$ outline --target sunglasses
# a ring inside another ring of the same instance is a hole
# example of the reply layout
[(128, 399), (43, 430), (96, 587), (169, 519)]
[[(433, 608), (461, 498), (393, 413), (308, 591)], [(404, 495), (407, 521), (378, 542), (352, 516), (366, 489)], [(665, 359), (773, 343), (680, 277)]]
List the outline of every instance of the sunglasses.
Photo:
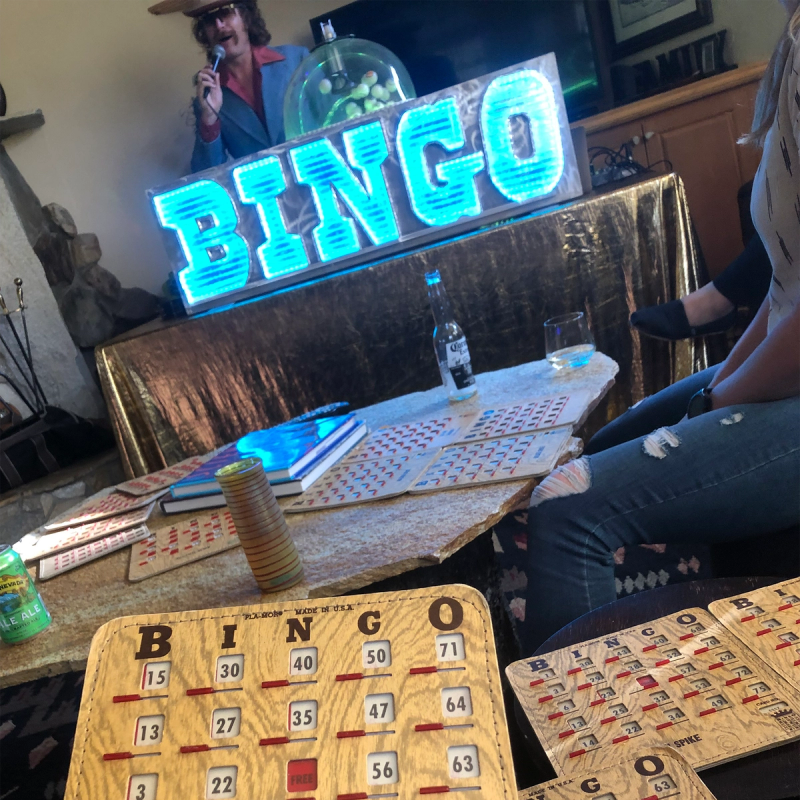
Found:
[(203, 25), (208, 25), (215, 24), (218, 20), (223, 21), (227, 19), (235, 13), (237, 9), (236, 3), (231, 3), (219, 7), (200, 16), (200, 20)]

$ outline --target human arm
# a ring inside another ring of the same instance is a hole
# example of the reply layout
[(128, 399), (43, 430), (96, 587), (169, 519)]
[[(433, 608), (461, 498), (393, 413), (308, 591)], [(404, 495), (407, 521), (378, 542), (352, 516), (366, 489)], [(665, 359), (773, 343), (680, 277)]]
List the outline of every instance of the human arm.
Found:
[(199, 101), (196, 97), (193, 103), (196, 125), (195, 143), (191, 160), (191, 172), (198, 172), (221, 164), (226, 161), (226, 155), (221, 134), (208, 141), (203, 135), (201, 109)]
[(739, 404), (767, 402), (800, 395), (800, 306), (794, 308), (791, 314), (783, 319), (767, 334), (767, 320), (769, 312), (769, 301), (765, 300), (757, 315), (712, 382), (712, 408), (720, 408)]
[(769, 311), (769, 300), (765, 297), (755, 317), (719, 369), (710, 385), (712, 389), (736, 371), (749, 357), (764, 340), (767, 335), (767, 331)]

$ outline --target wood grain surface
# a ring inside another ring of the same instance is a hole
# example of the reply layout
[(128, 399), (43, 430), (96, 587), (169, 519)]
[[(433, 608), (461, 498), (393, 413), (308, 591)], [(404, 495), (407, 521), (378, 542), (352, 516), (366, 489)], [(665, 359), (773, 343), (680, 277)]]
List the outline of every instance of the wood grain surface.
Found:
[(584, 800), (588, 797), (593, 797), (597, 800), (658, 800), (662, 798), (678, 798), (682, 800), (715, 800), (714, 796), (683, 757), (673, 749), (666, 746), (640, 750), (622, 763), (594, 772), (588, 772), (568, 781), (556, 779), (525, 790), (519, 793), (519, 800)]
[[(92, 643), (66, 794), (67, 800), (165, 800), (169, 798), (255, 798), (270, 800), (295, 796), (329, 798), (397, 797), (408, 800), (430, 792), (470, 788), (469, 797), (497, 800), (517, 796), (489, 611), (481, 594), (470, 587), (455, 585), (412, 591), (333, 598), (313, 603), (290, 603), (120, 618), (100, 628)], [(370, 714), (375, 695), (393, 696), (378, 702), (378, 715)], [(461, 709), (446, 700), (461, 697), (469, 689)]]
[(616, 764), (632, 751), (662, 745), (674, 746), (698, 770), (800, 739), (800, 693), (738, 640), (707, 611), (694, 607), (643, 625), (512, 664), (505, 670), (518, 698), (558, 775), (574, 775)]

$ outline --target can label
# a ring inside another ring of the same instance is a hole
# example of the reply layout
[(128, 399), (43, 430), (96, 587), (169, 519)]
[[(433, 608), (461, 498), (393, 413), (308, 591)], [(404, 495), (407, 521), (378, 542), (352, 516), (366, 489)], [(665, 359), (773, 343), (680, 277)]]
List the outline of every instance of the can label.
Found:
[[(22, 565), (22, 572), (13, 572), (0, 575), (0, 638), (7, 643), (19, 643), (44, 630), (51, 622), (50, 614), (46, 609), (27, 571)], [(17, 565), (11, 565), (12, 570)]]

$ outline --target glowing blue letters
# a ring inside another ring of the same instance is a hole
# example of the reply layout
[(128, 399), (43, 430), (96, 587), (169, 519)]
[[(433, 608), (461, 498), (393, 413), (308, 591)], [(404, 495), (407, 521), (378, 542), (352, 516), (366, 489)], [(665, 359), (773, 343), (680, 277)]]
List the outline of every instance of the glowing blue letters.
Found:
[(397, 133), (397, 147), (412, 208), (416, 216), (428, 225), (439, 226), (453, 223), (465, 216), (478, 216), (482, 210), (473, 176), (484, 169), (484, 156), (479, 151), (435, 165), (434, 172), (438, 185), (431, 180), (426, 147), (436, 143), (450, 153), (465, 147), (465, 141), (456, 103), (453, 98), (447, 98), (432, 105), (414, 108), (404, 113), (399, 122)]
[(284, 219), (277, 200), (278, 196), (287, 188), (279, 157), (271, 156), (255, 162), (235, 168), (232, 175), (242, 202), (255, 204), (264, 233), (267, 241), (256, 250), (265, 278), (270, 279), (307, 267), (308, 262), (301, 236), (287, 233)]
[(151, 194), (158, 220), (168, 233), (169, 247), (187, 310), (199, 310), (221, 302), (266, 290), (268, 284), (278, 287), (310, 279), (375, 257), (377, 248), (397, 249), (437, 238), (437, 228), (458, 224), (463, 231), (488, 221), (511, 217), (522, 209), (568, 200), (582, 193), (552, 53), (494, 76), (474, 80), (427, 97), (387, 106), (366, 118), (344, 122), (233, 163), (216, 166), (204, 176), (187, 176), (180, 184)]
[(398, 240), (399, 234), (381, 167), (389, 154), (380, 121), (375, 121), (343, 133), (342, 137), (350, 163), (362, 171), (365, 189), (327, 137), (289, 150), (298, 183), (310, 185), (320, 222), (314, 229), (313, 235), (320, 258), (325, 262), (358, 252), (361, 248), (353, 220), (342, 217), (337, 207), (334, 192), (335, 188), (374, 245), (382, 245)]
[[(558, 111), (552, 86), (539, 71), (529, 69), (498, 77), (487, 87), (481, 110), (481, 129), (490, 175), (495, 186), (505, 197), (516, 202), (524, 202), (550, 193), (558, 184), (563, 172), (564, 158), (559, 128)], [(534, 154), (527, 158), (519, 158), (515, 153), (510, 133), (510, 123), (513, 117), (527, 117)]]
[(201, 180), (187, 186), (156, 196), (153, 201), (158, 218), (164, 228), (175, 230), (188, 265), (179, 272), (179, 282), (189, 302), (196, 303), (245, 286), (249, 277), (250, 259), (247, 243), (235, 232), (238, 220), (232, 200), (222, 186), (211, 180)]

